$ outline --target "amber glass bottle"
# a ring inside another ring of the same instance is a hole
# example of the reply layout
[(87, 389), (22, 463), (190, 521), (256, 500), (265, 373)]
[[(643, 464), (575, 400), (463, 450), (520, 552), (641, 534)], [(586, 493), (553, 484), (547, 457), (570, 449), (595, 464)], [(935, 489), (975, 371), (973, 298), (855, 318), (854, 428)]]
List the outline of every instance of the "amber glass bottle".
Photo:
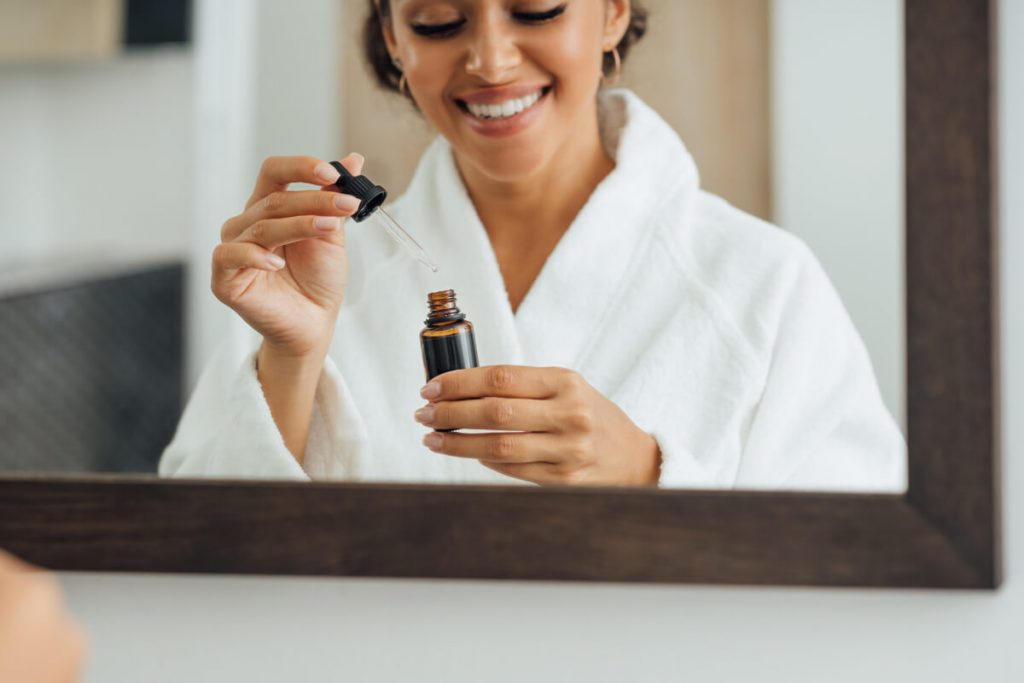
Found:
[(429, 293), (428, 298), (429, 313), (423, 329), (420, 334), (423, 360), (427, 381), (438, 375), (451, 370), (475, 367), (479, 365), (473, 327), (456, 305), (455, 294), (451, 289)]

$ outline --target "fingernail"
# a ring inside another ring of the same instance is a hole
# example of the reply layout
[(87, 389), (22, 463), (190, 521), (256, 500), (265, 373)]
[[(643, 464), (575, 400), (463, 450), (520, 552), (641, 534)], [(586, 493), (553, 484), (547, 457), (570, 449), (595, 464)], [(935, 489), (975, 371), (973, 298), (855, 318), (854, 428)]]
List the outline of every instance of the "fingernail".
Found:
[(328, 163), (322, 162), (317, 165), (314, 170), (315, 176), (326, 183), (333, 183), (337, 181), (340, 176), (338, 171)]
[(285, 264), (285, 260), (277, 254), (272, 253), (267, 256), (266, 260), (273, 268), (278, 269), (282, 268)]
[(334, 199), (334, 203), (337, 209), (348, 212), (354, 212), (359, 207), (360, 201), (359, 199), (351, 195), (340, 193), (335, 195)]
[(415, 412), (415, 419), (422, 424), (428, 424), (433, 420), (435, 412), (434, 408), (431, 406), (426, 406), (421, 408)]
[(340, 220), (335, 217), (317, 217), (314, 222), (315, 227), (317, 230), (326, 232), (336, 230), (340, 225)]
[(420, 394), (423, 398), (430, 399), (438, 397), (441, 392), (441, 387), (439, 383), (431, 381), (421, 389)]
[(423, 444), (432, 451), (438, 451), (443, 440), (443, 436), (436, 432), (430, 432), (423, 437)]

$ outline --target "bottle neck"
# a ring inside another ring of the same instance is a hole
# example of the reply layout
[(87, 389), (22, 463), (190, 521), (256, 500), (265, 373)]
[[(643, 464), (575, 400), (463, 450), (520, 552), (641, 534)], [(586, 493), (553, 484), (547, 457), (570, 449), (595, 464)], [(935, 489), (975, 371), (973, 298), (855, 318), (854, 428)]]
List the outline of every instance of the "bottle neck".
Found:
[(428, 317), (424, 324), (430, 326), (441, 325), (447, 323), (464, 320), (466, 316), (457, 308), (454, 290), (449, 289), (428, 293)]

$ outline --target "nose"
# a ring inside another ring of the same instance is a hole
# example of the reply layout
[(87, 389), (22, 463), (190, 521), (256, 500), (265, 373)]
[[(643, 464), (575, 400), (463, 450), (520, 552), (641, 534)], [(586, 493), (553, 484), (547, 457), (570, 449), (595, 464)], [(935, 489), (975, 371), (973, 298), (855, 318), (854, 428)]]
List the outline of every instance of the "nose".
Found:
[(506, 23), (500, 12), (487, 12), (481, 15), (473, 28), (469, 45), (465, 68), (468, 73), (488, 82), (497, 83), (505, 81), (521, 60), (521, 54), (515, 40), (514, 32)]

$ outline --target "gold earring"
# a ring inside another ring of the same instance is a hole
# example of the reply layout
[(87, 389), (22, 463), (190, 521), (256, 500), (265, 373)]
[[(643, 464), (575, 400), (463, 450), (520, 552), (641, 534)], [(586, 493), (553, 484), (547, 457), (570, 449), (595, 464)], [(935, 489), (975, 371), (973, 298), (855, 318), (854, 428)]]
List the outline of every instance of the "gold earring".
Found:
[(395, 56), (392, 60), (393, 65), (400, 73), (400, 77), (398, 85), (398, 89), (401, 94), (406, 95), (408, 94), (407, 89), (407, 80), (402, 67), (400, 59)]
[(604, 74), (602, 68), (601, 83), (607, 86), (612, 86), (618, 83), (621, 73), (621, 60), (616, 46), (611, 50), (614, 64), (614, 70), (611, 78), (607, 78)]

